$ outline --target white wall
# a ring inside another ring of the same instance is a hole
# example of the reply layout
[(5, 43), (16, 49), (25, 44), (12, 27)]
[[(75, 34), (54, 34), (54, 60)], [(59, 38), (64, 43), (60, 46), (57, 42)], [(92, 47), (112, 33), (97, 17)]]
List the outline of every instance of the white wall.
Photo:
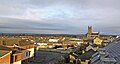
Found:
[[(22, 60), (24, 60), (30, 58), (34, 56), (34, 48), (30, 48), (30, 49), (25, 50), (21, 53), (23, 53), (22, 56)], [(30, 56), (26, 56), (26, 54), (29, 50), (30, 52)]]
[(34, 55), (34, 48), (32, 48), (27, 50), (32, 51), (30, 53), (30, 57), (33, 57)]
[(21, 61), (22, 60), (12, 63), (14, 64), (22, 64)]
[(59, 39), (49, 39), (49, 42), (58, 42)]

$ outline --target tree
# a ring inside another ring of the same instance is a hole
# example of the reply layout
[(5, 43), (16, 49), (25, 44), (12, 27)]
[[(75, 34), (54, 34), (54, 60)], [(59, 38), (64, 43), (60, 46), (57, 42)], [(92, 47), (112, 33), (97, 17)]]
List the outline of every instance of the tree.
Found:
[(6, 45), (6, 43), (7, 42), (3, 41), (3, 45)]

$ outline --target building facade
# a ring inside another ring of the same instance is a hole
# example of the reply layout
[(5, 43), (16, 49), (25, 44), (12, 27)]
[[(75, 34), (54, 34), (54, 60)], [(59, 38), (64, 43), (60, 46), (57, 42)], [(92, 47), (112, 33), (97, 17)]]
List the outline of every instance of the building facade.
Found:
[(86, 35), (87, 38), (91, 38), (100, 37), (100, 33), (98, 32), (92, 32), (92, 26), (88, 26), (88, 31)]
[(0, 64), (11, 64), (11, 59), (10, 61), (11, 57), (11, 53), (13, 52), (9, 51), (6, 51), (0, 50)]
[[(24, 64), (28, 63), (34, 59), (34, 42), (32, 42), (28, 40), (19, 40), (9, 39), (10, 40), (6, 40), (6, 43), (10, 43), (10, 44), (3, 45), (2, 43), (0, 46), (0, 64)], [(8, 55), (3, 56), (5, 55), (2, 56), (1, 54), (4, 54), (3, 50), (8, 51), (6, 52), (10, 51), (12, 52)], [(13, 40), (15, 41), (13, 43)], [(11, 41), (11, 40), (12, 40), (12, 43)]]

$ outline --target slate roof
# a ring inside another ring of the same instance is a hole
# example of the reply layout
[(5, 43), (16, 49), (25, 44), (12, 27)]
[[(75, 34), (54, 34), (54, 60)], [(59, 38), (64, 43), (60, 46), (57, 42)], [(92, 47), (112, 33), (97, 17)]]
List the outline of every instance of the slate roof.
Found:
[(4, 46), (0, 45), (0, 57), (2, 57), (3, 56), (11, 51), (12, 51), (12, 49)]
[(95, 50), (94, 52), (91, 48), (91, 50), (87, 51), (83, 54), (79, 56), (81, 60), (87, 60), (85, 59), (89, 60), (95, 52)]
[(11, 51), (13, 49), (0, 45), (0, 50), (4, 50)]
[(25, 40), (20, 38), (5, 38), (7, 39), (3, 38), (5, 39), (0, 39), (1, 40), (2, 40), (1, 44), (9, 46), (13, 46), (14, 44), (20, 46), (33, 45), (35, 44), (29, 40)]
[[(107, 59), (107, 62), (108, 60), (110, 61), (116, 61), (116, 64), (120, 64), (120, 38), (116, 39), (114, 42), (111, 43), (103, 49), (105, 49), (105, 52), (108, 52), (109, 54), (108, 58), (112, 58), (112, 60)], [(100, 62), (100, 59), (97, 61), (94, 60), (95, 59), (95, 56), (93, 58), (91, 62), (93, 62), (94, 61), (95, 63), (94, 64), (100, 64), (101, 62)], [(113, 60), (114, 58), (115, 60)], [(96, 63), (97, 62), (97, 63)]]
[(86, 39), (82, 40), (85, 42), (89, 42), (93, 43), (93, 40), (95, 39)]
[(91, 35), (99, 35), (99, 33), (91, 33)]
[(0, 57), (1, 57), (7, 54), (8, 53), (10, 52), (7, 51), (0, 51)]

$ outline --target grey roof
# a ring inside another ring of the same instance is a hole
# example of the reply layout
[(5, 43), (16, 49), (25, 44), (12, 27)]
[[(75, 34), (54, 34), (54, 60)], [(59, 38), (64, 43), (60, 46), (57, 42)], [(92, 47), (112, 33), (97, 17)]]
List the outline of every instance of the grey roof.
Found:
[(100, 55), (96, 56), (92, 59), (91, 63), (92, 63), (96, 62), (100, 60), (99, 56)]
[(100, 60), (107, 62), (105, 61), (110, 62), (115, 62), (117, 61), (113, 58), (103, 58)]
[[(120, 64), (120, 38), (111, 43), (103, 49), (105, 49), (105, 52), (109, 53), (109, 55), (106, 59), (105, 57), (104, 60), (108, 61), (116, 62), (116, 64)], [(95, 55), (96, 57), (98, 53), (97, 53), (92, 56), (94, 58), (91, 60), (91, 64), (100, 64), (101, 62), (101, 60), (103, 60), (102, 58), (100, 61), (100, 59), (100, 57), (98, 61), (94, 61), (96, 60), (95, 57), (96, 59)]]
[(99, 53), (100, 52), (97, 52), (93, 54), (92, 57), (96, 57)]
[(12, 49), (2, 45), (0, 45), (0, 50), (3, 50), (12, 51)]

